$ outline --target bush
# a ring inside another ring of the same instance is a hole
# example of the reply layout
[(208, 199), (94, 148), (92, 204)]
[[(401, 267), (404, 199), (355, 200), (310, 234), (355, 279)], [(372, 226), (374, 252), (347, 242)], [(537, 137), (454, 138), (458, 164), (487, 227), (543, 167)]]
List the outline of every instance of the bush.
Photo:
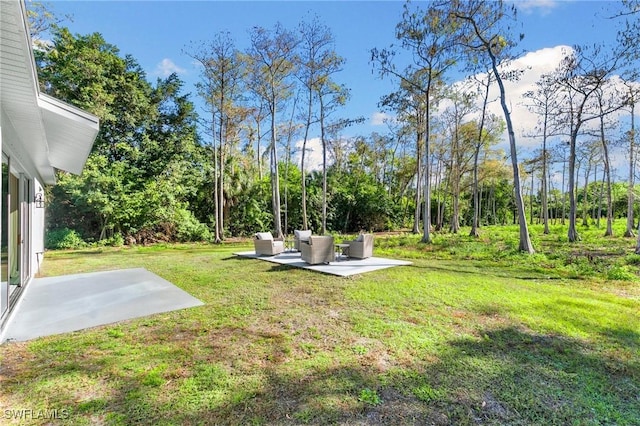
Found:
[(125, 244), (124, 239), (124, 238), (121, 233), (115, 233), (112, 237), (98, 241), (96, 244), (98, 246), (103, 246), (120, 247), (124, 245)]
[(640, 255), (636, 254), (630, 254), (625, 257), (625, 262), (627, 265), (631, 265), (640, 266)]
[(77, 249), (85, 246), (86, 244), (78, 233), (74, 230), (63, 228), (64, 229), (59, 229), (48, 231), (45, 236), (45, 249)]
[(176, 211), (174, 219), (175, 220), (176, 234), (175, 238), (179, 241), (183, 242), (194, 241), (209, 241), (213, 238), (211, 232), (207, 226), (196, 219), (192, 212), (185, 209), (180, 209)]
[(381, 404), (382, 400), (378, 394), (376, 390), (372, 390), (367, 388), (361, 390), (359, 397), (359, 401), (372, 406), (376, 406)]
[(632, 281), (638, 278), (637, 274), (630, 270), (630, 268), (626, 266), (614, 266), (608, 270), (607, 275), (607, 279), (611, 280)]

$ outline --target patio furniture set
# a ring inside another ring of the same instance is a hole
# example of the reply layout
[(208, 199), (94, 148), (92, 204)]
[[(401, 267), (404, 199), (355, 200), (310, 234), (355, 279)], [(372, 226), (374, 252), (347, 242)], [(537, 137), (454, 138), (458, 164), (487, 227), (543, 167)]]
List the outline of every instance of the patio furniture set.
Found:
[(274, 256), (287, 251), (299, 252), (302, 260), (311, 265), (327, 263), (354, 258), (359, 259), (365, 259), (373, 256), (373, 234), (360, 234), (355, 240), (336, 243), (333, 236), (312, 235), (312, 231), (294, 230), (293, 245), (290, 240), (275, 237), (269, 232), (260, 232), (255, 234), (254, 245), (256, 255)]

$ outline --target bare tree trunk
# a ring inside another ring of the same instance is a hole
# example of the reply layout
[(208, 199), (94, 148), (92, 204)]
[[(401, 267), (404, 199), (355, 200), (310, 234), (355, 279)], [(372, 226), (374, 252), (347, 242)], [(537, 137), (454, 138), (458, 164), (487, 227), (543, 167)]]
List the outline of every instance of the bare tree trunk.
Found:
[(424, 201), (423, 224), (423, 229), (424, 233), (421, 241), (428, 244), (432, 243), (431, 234), (431, 189), (430, 185), (431, 181), (430, 140), (430, 94), (431, 80), (430, 78), (425, 93), (426, 102), (425, 115), (425, 132), (424, 137), (425, 141), (424, 146), (425, 169), (424, 182)]
[(600, 183), (599, 194), (597, 209), (597, 226), (599, 230), (600, 228), (600, 221), (602, 214), (602, 201), (604, 197), (604, 191), (606, 175), (606, 172), (603, 167), (603, 169), (602, 178)]
[(308, 229), (306, 194), (306, 177), (305, 166), (306, 148), (308, 133), (308, 126), (305, 131), (305, 136), (303, 142), (301, 158), (301, 180), (302, 188), (301, 186), (302, 210), (302, 221), (303, 219), (302, 227), (303, 231)]
[(213, 148), (214, 170), (214, 189), (213, 193), (214, 203), (214, 215), (215, 219), (214, 228), (214, 239), (215, 243), (220, 243), (221, 241), (219, 221), (219, 210), (220, 210), (218, 193), (219, 189), (218, 177), (219, 169), (219, 159), (216, 151), (217, 147), (216, 147), (215, 118), (215, 113), (212, 113), (212, 134)]
[(478, 176), (478, 169), (479, 153), (482, 146), (484, 126), (486, 117), (486, 110), (491, 82), (491, 75), (488, 73), (487, 85), (485, 87), (485, 94), (483, 100), (483, 105), (479, 130), (478, 139), (476, 143), (476, 148), (474, 153), (473, 174), (473, 209), (474, 207), (470, 236), (479, 237), (479, 233), (478, 229), (479, 225), (480, 209), (480, 200)]
[(307, 201), (306, 190), (306, 174), (305, 169), (306, 149), (312, 117), (312, 106), (313, 102), (311, 89), (309, 89), (308, 97), (307, 112), (305, 127), (305, 131), (303, 141), (301, 157), (301, 178), (302, 218), (303, 221), (302, 226), (302, 230), (308, 230)]
[(490, 192), (490, 197), (492, 201), (491, 206), (492, 209), (493, 225), (497, 225), (498, 223), (497, 212), (496, 207), (495, 186), (496, 185), (492, 185)]
[(417, 154), (416, 163), (417, 161), (416, 170), (416, 184), (415, 203), (414, 220), (412, 233), (419, 234), (420, 214), (421, 209), (420, 202), (421, 204), (422, 164), (422, 132), (418, 130), (417, 137), (416, 148)]
[(552, 214), (549, 217), (550, 221), (555, 225), (557, 224), (558, 201), (557, 193), (555, 192), (554, 191), (553, 182), (550, 178), (550, 176), (548, 176), (547, 183), (548, 181), (550, 194), (553, 193), (553, 207), (554, 208), (550, 209)]
[(217, 220), (219, 231), (218, 235), (220, 240), (224, 240), (224, 169), (225, 159), (224, 152), (226, 143), (225, 142), (225, 137), (226, 127), (224, 124), (223, 106), (224, 98), (221, 98), (221, 106), (219, 114), (220, 118), (219, 123), (219, 162), (218, 199), (219, 197), (218, 206), (218, 216)]
[(549, 224), (548, 196), (548, 192), (547, 159), (547, 129), (547, 116), (545, 115), (543, 135), (543, 149), (542, 156), (543, 154), (542, 171), (542, 186), (541, 190), (542, 200), (542, 218), (544, 226), (544, 231), (542, 232), (546, 235), (550, 233)]
[(506, 102), (505, 90), (503, 82), (497, 69), (496, 59), (489, 48), (489, 52), (492, 60), (493, 71), (500, 89), (500, 102), (504, 113), (505, 119), (507, 125), (514, 178), (514, 184), (516, 205), (519, 221), (519, 250), (531, 254), (535, 252), (529, 235), (521, 189), (520, 180), (519, 167), (517, 157), (517, 149), (515, 135), (509, 109)]
[(612, 236), (613, 232), (612, 228), (613, 214), (612, 187), (611, 182), (610, 163), (608, 149), (608, 145), (605, 138), (604, 122), (604, 118), (602, 115), (600, 118), (600, 122), (601, 142), (603, 147), (604, 161), (604, 166), (607, 182), (607, 227), (604, 236)]
[(588, 188), (590, 172), (591, 164), (591, 156), (587, 162), (584, 178), (583, 195), (583, 204), (582, 202), (583, 210), (583, 226), (588, 227), (588, 209), (589, 205), (588, 200)]
[(271, 142), (270, 146), (271, 152), (271, 169), (272, 191), (272, 203), (274, 219), (274, 230), (278, 238), (283, 238), (283, 234), (281, 221), (280, 196), (280, 189), (278, 167), (277, 147), (276, 126), (275, 105), (272, 105), (271, 116)]
[(456, 160), (452, 160), (454, 165), (451, 175), (452, 209), (452, 213), (450, 221), (450, 232), (454, 234), (458, 233), (460, 227), (459, 222), (459, 209), (460, 187), (460, 179), (461, 179), (459, 167), (459, 162)]
[(324, 109), (323, 100), (320, 96), (320, 120), (321, 140), (323, 152), (323, 174), (322, 191), (323, 195), (322, 200), (322, 215), (321, 234), (325, 234), (327, 229), (327, 225), (326, 221), (327, 217), (327, 146), (325, 138), (324, 119)]
[(627, 213), (627, 223), (624, 237), (633, 237), (634, 211), (634, 167), (635, 136), (635, 101), (632, 97), (631, 104), (631, 128), (629, 132), (629, 168), (628, 189), (627, 194), (628, 198)]
[(569, 166), (568, 168), (569, 178), (568, 188), (569, 192), (569, 219), (568, 238), (569, 242), (575, 242), (579, 240), (579, 236), (576, 227), (576, 221), (577, 211), (575, 191), (575, 174), (576, 152), (576, 141), (579, 128), (577, 126), (572, 130), (572, 134), (570, 143)]
[(441, 177), (442, 171), (442, 163), (443, 163), (441, 159), (439, 159), (437, 164), (436, 177), (436, 189), (438, 189), (437, 202), (436, 228), (436, 229), (440, 230), (442, 226), (443, 220), (442, 206), (444, 202), (443, 200), (442, 181)]
[(478, 220), (477, 227), (479, 228), (481, 227), (481, 223), (480, 219), (482, 216), (482, 206), (483, 196), (482, 198), (484, 187), (484, 183), (480, 185), (480, 187), (478, 195)]
[(566, 157), (563, 162), (562, 186), (561, 190), (562, 200), (562, 208), (561, 225), (565, 225), (566, 211), (566, 204), (567, 192), (569, 192), (565, 189), (566, 187), (566, 172), (567, 164)]
[(295, 111), (296, 111), (297, 97), (294, 99), (291, 116), (289, 122), (286, 147), (285, 176), (284, 218), (283, 232), (288, 235), (289, 231), (288, 217), (289, 210), (289, 168), (291, 161), (292, 154), (291, 143), (292, 138), (293, 134), (293, 122)]
[[(591, 212), (591, 216), (592, 220), (596, 222), (597, 226), (597, 219), (596, 221), (597, 215), (597, 210), (598, 206), (597, 202), (593, 202), (592, 205)], [(598, 166), (597, 161), (594, 165), (594, 183), (598, 182), (597, 181), (597, 170)]]
[(535, 177), (535, 173), (533, 169), (532, 168), (531, 178), (530, 199), (530, 225), (534, 225), (534, 191), (535, 181), (534, 183)]

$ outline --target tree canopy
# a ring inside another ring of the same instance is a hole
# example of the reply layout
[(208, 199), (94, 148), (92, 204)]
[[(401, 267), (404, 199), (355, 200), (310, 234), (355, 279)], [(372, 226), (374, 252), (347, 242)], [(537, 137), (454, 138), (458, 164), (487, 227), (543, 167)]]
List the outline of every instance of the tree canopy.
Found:
[[(99, 34), (77, 35), (58, 25), (50, 26), (51, 42), (35, 50), (42, 91), (98, 115), (102, 125), (82, 176), (58, 172), (58, 184), (49, 190), (48, 230), (77, 232), (85, 241), (99, 243), (213, 240), (271, 230), (280, 236), (305, 227), (317, 233), (399, 230), (418, 232), (422, 220), (423, 242), (429, 243), (433, 232), (454, 232), (467, 225), (477, 237), (483, 225), (520, 224), (520, 251), (533, 252), (527, 222), (573, 222), (580, 202), (590, 224), (598, 226), (600, 217), (629, 217), (629, 228), (640, 215), (632, 197), (638, 192), (634, 179), (616, 183), (616, 176), (595, 166), (603, 150), (618, 150), (613, 131), (626, 134), (624, 146), (636, 151), (634, 127), (627, 129), (627, 121), (610, 122), (599, 135), (598, 155), (583, 157), (580, 149), (594, 139), (582, 124), (612, 111), (633, 111), (637, 98), (637, 74), (633, 73), (637, 52), (630, 41), (637, 22), (637, 2), (628, 2), (631, 14), (611, 19), (625, 19), (616, 48), (605, 67), (595, 67), (600, 47), (575, 46), (559, 71), (540, 80), (537, 91), (523, 97), (548, 125), (541, 134), (542, 153), (522, 152), (510, 124), (509, 108), (502, 93), (503, 118), (488, 113), (489, 88), (526, 70), (508, 71), (509, 49), (521, 35), (508, 36), (505, 21), (515, 18), (502, 2), (431, 2), (424, 9), (408, 3), (394, 34), (400, 46), (372, 49), (372, 65), (381, 78), (393, 78), (397, 89), (380, 99), (380, 107), (396, 116), (385, 133), (349, 136), (345, 129), (362, 118), (341, 116), (341, 107), (349, 101), (349, 88), (340, 84), (340, 73), (347, 60), (337, 52), (333, 32), (315, 18), (292, 29), (277, 23), (273, 28), (251, 28), (251, 43), (243, 50), (236, 46), (230, 33), (221, 32), (209, 42), (192, 42), (184, 52), (201, 63), (203, 72), (197, 95), (208, 105), (208, 114), (199, 116), (178, 74), (150, 82), (135, 58), (124, 55)], [(631, 88), (628, 93), (607, 92), (607, 104), (596, 105), (597, 91), (622, 74)], [(323, 160), (314, 164), (308, 154), (315, 134), (322, 149)], [(497, 147), (505, 126), (510, 136), (508, 154)], [(633, 178), (638, 169), (636, 152), (628, 165)], [(396, 62), (400, 51), (409, 52), (412, 62)], [(473, 77), (461, 82), (451, 77), (453, 72)], [(568, 151), (564, 147), (562, 137), (569, 137)], [(580, 179), (586, 188), (578, 192)]]

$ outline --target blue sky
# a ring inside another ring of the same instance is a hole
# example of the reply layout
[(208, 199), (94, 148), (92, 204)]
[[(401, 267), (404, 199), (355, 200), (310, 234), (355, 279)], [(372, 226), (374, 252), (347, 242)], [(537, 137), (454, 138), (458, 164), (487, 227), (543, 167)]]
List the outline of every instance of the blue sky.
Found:
[[(49, 3), (58, 17), (67, 14), (73, 16), (73, 22), (63, 22), (73, 33), (84, 34), (100, 32), (106, 41), (117, 46), (122, 54), (131, 54), (145, 70), (150, 81), (176, 71), (185, 82), (185, 91), (193, 94), (193, 100), (198, 102), (194, 85), (199, 78), (198, 68), (183, 51), (192, 42), (209, 40), (219, 31), (230, 31), (239, 49), (248, 48), (248, 32), (254, 25), (272, 29), (276, 21), (293, 30), (305, 17), (315, 14), (332, 30), (336, 40), (336, 51), (347, 60), (344, 69), (335, 79), (351, 89), (351, 99), (347, 108), (335, 114), (341, 117), (366, 117), (366, 124), (348, 130), (357, 134), (368, 134), (372, 131), (385, 132), (386, 126), (377, 125), (378, 102), (381, 96), (394, 89), (392, 81), (381, 81), (373, 71), (369, 61), (371, 48), (384, 48), (394, 42), (394, 28), (401, 17), (403, 1), (120, 1), (57, 1)], [(616, 30), (614, 21), (605, 18), (612, 14), (611, 9), (618, 7), (618, 2), (602, 1), (577, 1), (532, 0), (517, 2), (520, 30), (525, 36), (519, 47), (528, 52), (527, 61), (541, 67), (541, 71), (555, 66), (560, 50), (550, 48), (600, 42), (613, 42)], [(518, 93), (538, 78), (531, 74), (514, 93)], [(530, 122), (532, 118), (523, 116), (521, 122)], [(426, 6), (426, 2), (418, 2), (414, 4)]]

